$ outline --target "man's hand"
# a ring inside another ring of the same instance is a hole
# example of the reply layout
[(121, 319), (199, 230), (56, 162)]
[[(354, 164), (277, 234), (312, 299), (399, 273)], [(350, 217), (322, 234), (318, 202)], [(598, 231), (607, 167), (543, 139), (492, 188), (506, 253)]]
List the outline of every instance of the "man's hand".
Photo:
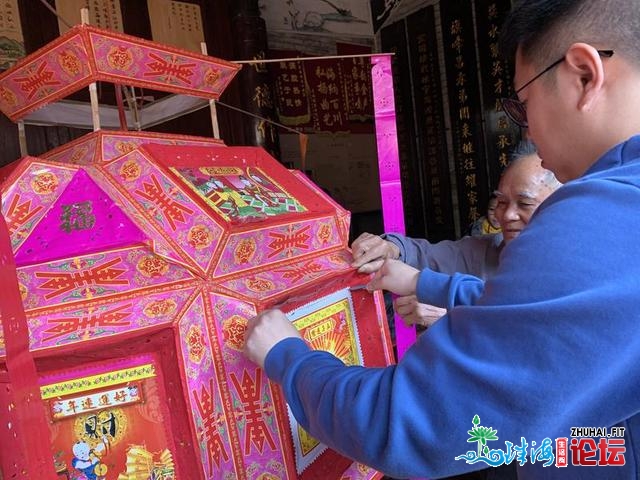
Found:
[(426, 304), (419, 303), (415, 295), (397, 297), (394, 302), (394, 306), (395, 312), (399, 314), (404, 322), (407, 326), (418, 325), (426, 327), (430, 326), (441, 317), (446, 314), (446, 309)]
[(367, 286), (368, 291), (379, 290), (387, 290), (401, 296), (415, 295), (417, 282), (420, 271), (397, 260), (385, 260), (381, 267), (376, 273), (373, 279)]
[(354, 260), (350, 266), (357, 268), (360, 273), (371, 273), (380, 269), (385, 259), (398, 259), (400, 254), (399, 248), (393, 243), (383, 239), (379, 236), (365, 232), (353, 241), (351, 247)]
[(282, 311), (273, 309), (265, 311), (253, 318), (248, 320), (245, 335), (245, 342), (243, 352), (248, 358), (262, 368), (264, 368), (264, 362), (268, 353), (277, 343), (286, 338), (301, 338), (299, 333)]

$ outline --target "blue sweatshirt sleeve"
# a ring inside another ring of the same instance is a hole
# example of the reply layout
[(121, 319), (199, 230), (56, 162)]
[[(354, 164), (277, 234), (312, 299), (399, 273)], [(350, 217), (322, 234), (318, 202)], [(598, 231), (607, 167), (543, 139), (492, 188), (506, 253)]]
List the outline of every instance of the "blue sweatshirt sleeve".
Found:
[[(477, 469), (485, 464), (469, 465), (454, 458), (476, 448), (467, 442), (474, 415), (480, 416), (483, 425), (497, 429), (499, 442), (491, 442), (490, 448), (505, 448), (504, 440), (519, 446), (521, 437), (539, 443), (546, 438), (569, 437), (572, 426), (610, 426), (627, 419), (639, 426), (640, 398), (640, 307), (640, 257), (635, 232), (640, 232), (640, 188), (635, 184), (640, 178), (640, 164), (630, 174), (620, 173), (626, 181), (594, 178), (573, 182), (562, 187), (539, 208), (526, 230), (504, 249), (498, 273), (485, 283), (483, 293), (473, 305), (456, 307), (422, 334), (397, 365), (379, 369), (344, 365), (329, 353), (309, 350), (301, 341), (288, 339), (276, 345), (265, 359), (268, 376), (281, 384), (294, 415), (313, 436), (342, 453), (397, 478), (422, 476), (438, 478)], [(627, 465), (616, 470), (617, 478), (634, 478), (639, 450), (632, 431), (627, 439)], [(600, 469), (582, 469), (579, 478), (601, 478)], [(563, 469), (545, 468), (548, 478), (565, 478)], [(594, 228), (593, 218), (606, 223)]]
[(429, 304), (448, 309), (452, 308), (459, 305), (470, 305), (474, 304), (484, 291), (484, 281), (474, 276), (457, 273), (453, 275), (449, 275), (433, 271), (429, 269), (425, 269), (421, 271), (418, 279), (416, 291), (417, 297), (420, 302)]

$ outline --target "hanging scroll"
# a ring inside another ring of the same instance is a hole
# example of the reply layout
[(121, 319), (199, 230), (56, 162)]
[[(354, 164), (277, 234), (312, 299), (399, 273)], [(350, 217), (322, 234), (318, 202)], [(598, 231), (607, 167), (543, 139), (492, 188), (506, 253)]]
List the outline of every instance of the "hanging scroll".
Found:
[(199, 5), (191, 3), (167, 0), (147, 0), (153, 40), (197, 52), (201, 52), (201, 42), (204, 42), (204, 37), (201, 10)]
[(311, 101), (313, 129), (319, 132), (333, 132), (346, 131), (348, 121), (347, 117), (346, 100), (342, 86), (344, 85), (342, 63), (334, 60), (316, 60), (304, 62), (305, 75), (309, 86), (309, 94)]
[[(303, 62), (292, 60), (287, 61), (285, 60), (272, 64), (271, 70), (276, 98), (277, 111), (280, 122), (286, 125), (295, 126), (310, 125), (311, 117), (311, 113), (306, 84), (305, 76), (303, 66)], [(272, 50), (269, 55), (273, 58), (293, 58), (302, 56), (301, 52), (293, 51), (276, 51)]]
[[(270, 68), (273, 82), (279, 121), (283, 124), (315, 132), (330, 132), (373, 133), (373, 113), (370, 72), (371, 68), (368, 57), (303, 61), (295, 61), (296, 57), (308, 56), (298, 51), (272, 50), (268, 53), (271, 58), (289, 59), (273, 63)], [(348, 55), (369, 54), (371, 49), (365, 46), (337, 43), (337, 55)]]
[(455, 165), (461, 226), (463, 230), (480, 216), (485, 208), (488, 198), (487, 176), (482, 127), (479, 84), (475, 51), (471, 2), (441, 2), (440, 7), (443, 36), (444, 54), (453, 143), (453, 154)]
[(417, 12), (406, 19), (412, 63), (412, 71), (416, 109), (416, 124), (418, 128), (417, 142), (423, 181), (423, 192), (427, 207), (425, 211), (429, 240), (434, 241), (453, 238), (455, 234), (452, 213), (451, 188), (442, 95), (436, 38), (434, 8), (431, 6)]
[(415, 119), (411, 95), (411, 80), (408, 74), (409, 70), (409, 65), (407, 45), (405, 39), (405, 29), (404, 22), (398, 22), (382, 29), (381, 38), (382, 51), (395, 53), (392, 59), (392, 72), (394, 87), (394, 101), (396, 108), (396, 124), (398, 145), (400, 161), (400, 174), (404, 209), (405, 229), (408, 236), (425, 237), (424, 206), (422, 199), (422, 191), (419, 172), (418, 156), (416, 152), (416, 136), (414, 132)]
[(19, 59), (25, 56), (24, 38), (21, 27), (19, 7), (16, 0), (6, 0), (0, 3), (0, 70), (6, 69), (12, 66)]
[(500, 56), (498, 46), (499, 29), (511, 6), (510, 0), (475, 0), (475, 7), (476, 24), (480, 65), (483, 87), (482, 91), (484, 107), (485, 134), (491, 190), (496, 188), (501, 173), (508, 161), (508, 155), (520, 138), (520, 129), (508, 120), (501, 107), (499, 98), (511, 96), (512, 90), (512, 80), (508, 66)]
[[(73, 26), (73, 25), (81, 23), (80, 13), (82, 8), (89, 8), (89, 22), (91, 25), (116, 31), (123, 32), (123, 24), (120, 4), (120, 0), (56, 0), (56, 9), (60, 17)], [(58, 20), (59, 30), (61, 35), (70, 29), (62, 21)]]
[[(373, 133), (373, 105), (372, 98), (371, 65), (368, 57), (364, 56), (356, 58), (345, 58), (341, 60), (343, 72), (344, 87), (348, 119), (352, 125), (351, 131), (355, 133)], [(368, 55), (373, 50), (368, 46), (343, 43), (336, 43), (337, 54), (346, 56), (357, 55)], [(365, 128), (356, 128), (360, 125)]]

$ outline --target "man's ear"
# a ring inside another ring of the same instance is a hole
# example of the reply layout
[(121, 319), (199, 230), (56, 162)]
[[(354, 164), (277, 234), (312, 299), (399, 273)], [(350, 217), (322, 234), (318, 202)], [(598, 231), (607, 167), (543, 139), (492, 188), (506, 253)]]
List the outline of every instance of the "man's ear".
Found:
[(604, 83), (604, 70), (602, 59), (597, 50), (591, 45), (584, 43), (574, 43), (569, 48), (565, 56), (565, 63), (570, 72), (574, 75), (575, 81), (575, 85), (579, 91), (579, 97), (577, 106), (579, 110), (587, 111), (591, 109), (597, 100), (602, 92), (602, 87)]

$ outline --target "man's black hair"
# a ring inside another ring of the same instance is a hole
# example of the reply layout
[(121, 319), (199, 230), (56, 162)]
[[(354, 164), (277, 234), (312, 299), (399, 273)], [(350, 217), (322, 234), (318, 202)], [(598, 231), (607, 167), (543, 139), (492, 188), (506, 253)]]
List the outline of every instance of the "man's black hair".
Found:
[(515, 55), (518, 48), (526, 59), (541, 67), (557, 59), (558, 55), (562, 55), (571, 44), (577, 42), (586, 42), (600, 49), (613, 49), (617, 55), (624, 54), (630, 60), (640, 65), (640, 6), (637, 0), (519, 0), (513, 7), (502, 26), (500, 44), (503, 56), (514, 64)]

